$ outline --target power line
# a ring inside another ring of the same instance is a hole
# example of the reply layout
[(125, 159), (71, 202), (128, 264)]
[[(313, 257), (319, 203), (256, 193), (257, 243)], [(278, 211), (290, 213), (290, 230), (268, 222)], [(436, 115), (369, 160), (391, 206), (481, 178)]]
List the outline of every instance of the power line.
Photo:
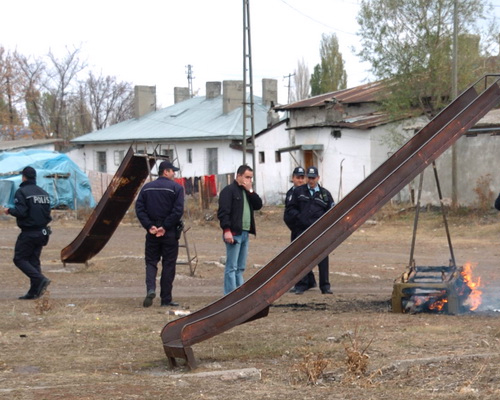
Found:
[[(301, 15), (315, 22), (332, 30), (335, 31), (350, 35), (357, 36), (357, 34), (355, 33), (344, 31), (324, 23), (308, 15), (294, 7), (288, 3), (284, 0), (279, 0), (283, 3)], [(354, 4), (356, 3), (352, 3), (350, 4)]]

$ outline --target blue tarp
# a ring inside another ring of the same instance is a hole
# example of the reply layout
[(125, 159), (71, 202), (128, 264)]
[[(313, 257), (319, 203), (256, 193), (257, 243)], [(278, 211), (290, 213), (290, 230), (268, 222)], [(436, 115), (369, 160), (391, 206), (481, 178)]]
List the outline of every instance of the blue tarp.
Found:
[(52, 208), (92, 208), (96, 206), (91, 190), (89, 179), (67, 155), (53, 151), (41, 150), (24, 150), (26, 151), (0, 153), (0, 196), (1, 206), (13, 207), (14, 195), (22, 181), (21, 172), (26, 166), (32, 166), (37, 172), (37, 184), (50, 194)]

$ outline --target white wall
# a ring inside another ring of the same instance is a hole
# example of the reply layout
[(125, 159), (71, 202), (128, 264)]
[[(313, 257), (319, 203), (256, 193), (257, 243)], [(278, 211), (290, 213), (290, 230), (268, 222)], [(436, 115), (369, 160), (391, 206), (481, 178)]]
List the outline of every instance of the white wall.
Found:
[[(229, 141), (214, 141), (188, 142), (179, 142), (174, 145), (162, 144), (160, 147), (152, 144), (138, 144), (133, 146), (138, 151), (144, 151), (151, 154), (155, 149), (161, 154), (163, 150), (168, 150), (170, 149), (174, 151), (174, 157), (179, 159), (174, 164), (179, 165), (181, 169), (177, 176), (190, 177), (206, 175), (208, 163), (207, 156), (207, 148), (218, 148), (218, 174), (233, 173), (242, 162), (242, 152), (229, 147)], [(68, 156), (85, 172), (97, 170), (97, 160), (96, 156), (97, 152), (106, 152), (107, 174), (114, 174), (120, 165), (115, 162), (115, 151), (122, 151), (127, 152), (131, 144), (120, 143), (112, 144), (108, 143), (106, 144), (88, 144), (81, 148), (68, 152)], [(192, 149), (192, 162), (189, 163), (187, 157), (188, 149)], [(247, 162), (251, 163), (251, 156), (247, 156)]]
[[(491, 204), (493, 208), (493, 202), (500, 191), (500, 176), (498, 172), (500, 165), (500, 136), (491, 136), (485, 133), (474, 137), (462, 136), (457, 142), (457, 194), (459, 206), (477, 206), (479, 201), (478, 193), (474, 190), (477, 186), (479, 179), (490, 183), (489, 188), (494, 195)], [(437, 159), (436, 163), (439, 180), (443, 197), (446, 203), (450, 202), (452, 186), (451, 147)], [(421, 203), (426, 204), (439, 204), (436, 182), (431, 164), (424, 172), (424, 182)]]
[[(280, 148), (288, 147), (288, 134), (285, 130), (286, 124), (279, 124), (274, 128), (256, 137), (256, 150), (257, 162), (254, 173), (256, 184), (256, 191), (267, 205), (274, 204), (282, 204), (286, 193), (292, 185), (291, 180), (291, 174), (296, 165), (292, 164), (290, 153), (287, 152), (281, 153), (281, 161), (276, 162), (276, 151)], [(262, 164), (259, 153), (263, 152), (265, 162)]]

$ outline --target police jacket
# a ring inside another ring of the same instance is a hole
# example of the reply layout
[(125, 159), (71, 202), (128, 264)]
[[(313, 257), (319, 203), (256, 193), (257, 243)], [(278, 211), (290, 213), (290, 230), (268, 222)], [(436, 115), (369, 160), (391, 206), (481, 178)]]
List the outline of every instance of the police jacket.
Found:
[(174, 229), (180, 221), (184, 210), (184, 190), (182, 186), (174, 181), (160, 175), (159, 178), (144, 185), (140, 192), (135, 205), (136, 214), (142, 226), (148, 231), (152, 226), (163, 227), (166, 231)]
[(219, 193), (219, 206), (217, 216), (220, 222), (220, 227), (224, 230), (231, 230), (233, 235), (240, 235), (242, 231), (243, 208), (244, 204), (243, 196), (246, 196), (249, 204), (251, 219), (250, 233), (256, 234), (254, 215), (254, 210), (258, 210), (262, 208), (262, 201), (259, 195), (254, 192), (252, 193), (247, 192), (246, 190), (235, 181), (226, 187)]
[(293, 232), (297, 231), (296, 223), (296, 219), (294, 218), (290, 218), (290, 217), (286, 212), (286, 206), (287, 208), (289, 202), (291, 201), (295, 186), (293, 186), (287, 191), (285, 199), (285, 204), (284, 221), (288, 228)]
[(496, 200), (494, 205), (497, 210), (500, 210), (500, 193)]
[(331, 208), (335, 205), (333, 198), (328, 190), (318, 185), (319, 187), (319, 191), (315, 191), (312, 196), (306, 183), (294, 189), (291, 196), (286, 205), (284, 219), (287, 224), (292, 224), (297, 230), (304, 231)]
[(51, 211), (50, 204), (50, 196), (42, 189), (36, 185), (36, 179), (28, 179), (20, 184), (19, 188), (15, 194), (14, 207), (9, 209), (9, 213), (16, 218), (17, 225), (24, 231), (33, 231), (45, 228), (52, 219), (50, 215)]

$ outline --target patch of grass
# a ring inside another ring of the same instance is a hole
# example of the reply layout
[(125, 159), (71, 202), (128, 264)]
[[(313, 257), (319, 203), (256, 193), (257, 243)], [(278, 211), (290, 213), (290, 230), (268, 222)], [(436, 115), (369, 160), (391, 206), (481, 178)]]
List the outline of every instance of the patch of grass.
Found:
[(321, 378), (322, 378), (326, 368), (330, 365), (330, 361), (324, 357), (323, 353), (307, 353), (300, 362), (293, 364), (290, 371), (292, 382), (296, 384), (299, 383), (304, 382), (309, 385), (316, 385)]

